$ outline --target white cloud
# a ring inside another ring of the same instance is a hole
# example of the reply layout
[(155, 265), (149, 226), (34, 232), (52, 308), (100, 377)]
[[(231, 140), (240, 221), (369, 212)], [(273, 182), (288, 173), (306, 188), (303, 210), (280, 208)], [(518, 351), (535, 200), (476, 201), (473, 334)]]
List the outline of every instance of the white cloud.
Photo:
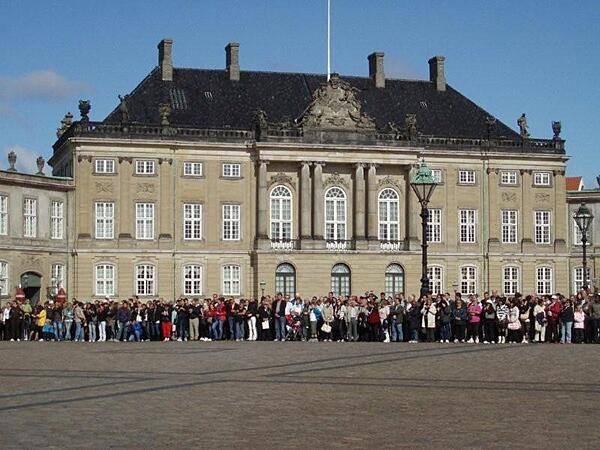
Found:
[(63, 76), (52, 70), (38, 70), (16, 77), (0, 77), (0, 99), (12, 99), (29, 100), (48, 101), (64, 99), (83, 92), (89, 91), (89, 87), (84, 83), (67, 79)]
[[(36, 159), (41, 155), (41, 153), (19, 145), (13, 145), (15, 146), (6, 147), (4, 152), (4, 159), (2, 165), (4, 167), (9, 168), (7, 156), (12, 149), (17, 155), (17, 160), (16, 167), (17, 171), (30, 174), (33, 173), (37, 173)], [(47, 174), (50, 174), (51, 168), (46, 165), (43, 171)]]

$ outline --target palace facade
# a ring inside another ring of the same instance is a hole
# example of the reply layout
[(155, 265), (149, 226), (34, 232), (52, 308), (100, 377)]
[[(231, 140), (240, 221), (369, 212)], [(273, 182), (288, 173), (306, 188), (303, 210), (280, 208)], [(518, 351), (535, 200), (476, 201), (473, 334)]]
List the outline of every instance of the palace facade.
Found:
[(50, 161), (55, 179), (68, 178), (74, 187), (68, 206), (71, 216), (64, 252), (66, 271), (64, 284), (69, 295), (84, 299), (137, 296), (144, 298), (212, 295), (251, 296), (278, 291), (318, 296), (331, 290), (341, 294), (375, 291), (418, 293), (420, 285), (421, 232), (420, 205), (410, 187), (410, 171), (424, 158), (439, 183), (432, 196), (428, 224), (430, 286), (434, 291), (551, 293), (571, 290), (565, 176), (566, 155), (558, 124), (551, 139), (530, 138), (525, 120), (520, 121), (521, 133), (515, 132), (446, 83), (443, 56), (429, 59), (430, 80), (385, 79), (383, 52), (368, 56), (369, 77), (306, 74), (242, 71), (239, 65), (239, 44), (227, 44), (225, 70), (173, 68), (172, 41), (165, 39), (158, 46), (158, 64), (103, 122), (90, 121), (90, 102), (80, 102), (81, 119), (74, 122), (66, 115)]

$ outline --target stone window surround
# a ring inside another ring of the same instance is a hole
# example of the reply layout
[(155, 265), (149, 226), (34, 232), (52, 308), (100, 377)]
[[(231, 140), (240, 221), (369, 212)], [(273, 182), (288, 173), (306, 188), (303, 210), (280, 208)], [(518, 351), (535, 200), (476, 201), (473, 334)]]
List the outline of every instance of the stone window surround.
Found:
[[(240, 180), (244, 178), (243, 173), (243, 166), (241, 162), (237, 161), (222, 161), (220, 164), (220, 169), (219, 178), (223, 180)], [(228, 176), (224, 175), (224, 167), (228, 164), (235, 165), (239, 165), (239, 176)]]
[[(223, 296), (234, 297), (240, 297), (244, 291), (243, 286), (244, 273), (242, 264), (239, 262), (231, 262), (225, 261), (220, 264), (220, 279), (221, 293)], [(224, 284), (225, 280), (224, 273), (224, 268), (227, 266), (237, 266), (239, 269), (239, 293), (235, 294), (226, 294), (224, 291)]]
[[(181, 264), (181, 291), (182, 295), (187, 296), (203, 296), (206, 290), (205, 285), (206, 276), (205, 278), (205, 265), (199, 262), (189, 261)], [(189, 294), (185, 293), (185, 280), (186, 282), (185, 273), (185, 269), (189, 266), (196, 266), (200, 267), (200, 293), (193, 294)]]
[[(478, 181), (477, 171), (474, 169), (463, 168), (459, 168), (457, 171), (457, 185), (460, 186), (478, 186)], [(473, 182), (461, 182), (460, 177), (460, 173), (463, 172), (472, 172), (473, 174)]]
[[(22, 237), (26, 239), (41, 240), (40, 236), (39, 217), (39, 197), (34, 195), (22, 196)], [(35, 200), (35, 225), (36, 231), (35, 236), (25, 236), (25, 225), (26, 221), (25, 216), (25, 205), (27, 199)]]
[[(49, 215), (48, 213), (49, 221), (49, 239), (52, 241), (61, 241), (66, 239), (66, 233), (67, 229), (66, 224), (66, 209), (65, 207), (66, 203), (64, 199), (55, 197), (51, 197), (47, 200), (49, 200)], [(54, 202), (62, 203), (62, 228), (61, 232), (62, 238), (52, 238), (52, 219), (53, 217), (52, 212)]]
[[(240, 243), (244, 241), (243, 224), (243, 206), (242, 202), (238, 201), (228, 201), (224, 200), (220, 202), (220, 242), (226, 243), (229, 242), (236, 242)], [(224, 239), (224, 208), (223, 210), (224, 205), (239, 205), (239, 239)]]
[(6, 198), (6, 221), (7, 219), (6, 228), (6, 234), (0, 234), (0, 236), (10, 236), (10, 198), (11, 198), (8, 192), (0, 191), (0, 196), (2, 196)]
[[(203, 160), (184, 160), (181, 164), (181, 177), (187, 179), (204, 179), (206, 178), (205, 171), (205, 161)], [(202, 165), (201, 175), (187, 174), (185, 172), (185, 164), (187, 164), (188, 163), (198, 163)]]
[[(135, 177), (158, 177), (157, 162), (159, 162), (155, 159), (151, 158), (134, 158), (133, 161), (133, 171), (132, 175)], [(153, 173), (138, 173), (137, 170), (137, 163), (140, 162), (147, 162), (145, 161), (149, 161), (153, 162)]]
[[(118, 234), (117, 231), (117, 226), (118, 222), (116, 218), (118, 217), (118, 213), (117, 206), (118, 202), (113, 199), (109, 199), (102, 197), (93, 200), (93, 209), (92, 213), (93, 217), (93, 235), (95, 240), (104, 241), (109, 241), (117, 239)], [(96, 237), (96, 203), (113, 203), (113, 218), (112, 216), (113, 224), (113, 238), (100, 238)]]
[[(539, 188), (553, 188), (554, 186), (553, 176), (553, 172), (549, 170), (538, 170), (536, 171), (532, 171), (531, 177), (532, 183), (532, 187)], [(547, 184), (536, 184), (535, 182), (535, 178), (536, 174), (540, 174), (541, 173), (547, 173), (549, 177), (549, 183)]]
[[(117, 176), (119, 173), (117, 168), (118, 166), (117, 160), (114, 158), (95, 157), (97, 158), (93, 158), (92, 163), (92, 174), (96, 176)], [(96, 171), (96, 167), (97, 161), (101, 161), (99, 160), (108, 160), (113, 161), (113, 171), (111, 172), (100, 172)]]
[[(521, 184), (519, 175), (519, 171), (515, 169), (500, 169), (498, 173), (498, 180), (499, 186), (503, 187), (507, 187), (511, 188), (520, 187)], [(516, 177), (516, 182), (514, 183), (503, 183), (502, 180), (502, 173), (505, 172), (511, 172), (515, 173)]]
[[(197, 243), (206, 241), (205, 230), (205, 208), (204, 201), (200, 201), (180, 200), (181, 210), (181, 216), (182, 220), (181, 227), (182, 236), (180, 241), (188, 243)], [(201, 209), (201, 215), (200, 219), (201, 227), (200, 234), (201, 232), (201, 238), (185, 238), (185, 205), (187, 204), (200, 205)]]

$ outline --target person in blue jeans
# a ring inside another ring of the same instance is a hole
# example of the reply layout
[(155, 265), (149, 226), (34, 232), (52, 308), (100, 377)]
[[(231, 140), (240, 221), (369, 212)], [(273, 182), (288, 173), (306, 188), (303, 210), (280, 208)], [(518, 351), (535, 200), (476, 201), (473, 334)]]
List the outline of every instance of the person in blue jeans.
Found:
[(286, 330), (286, 319), (285, 314), (287, 302), (283, 297), (282, 293), (278, 293), (276, 299), (273, 303), (272, 307), (275, 325), (276, 336), (274, 340), (283, 341), (285, 340)]
[(395, 297), (390, 308), (390, 318), (391, 340), (395, 342), (403, 342), (404, 338), (403, 333), (404, 309), (398, 297)]
[(564, 304), (561, 311), (559, 316), (561, 327), (561, 344), (571, 343), (571, 333), (572, 327), (574, 320), (574, 310), (570, 300), (567, 299)]

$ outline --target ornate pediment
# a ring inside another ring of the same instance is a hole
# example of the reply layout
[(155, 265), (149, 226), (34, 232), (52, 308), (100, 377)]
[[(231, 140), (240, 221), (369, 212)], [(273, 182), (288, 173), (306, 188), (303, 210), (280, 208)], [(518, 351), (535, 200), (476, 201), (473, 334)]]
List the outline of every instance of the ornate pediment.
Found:
[(362, 106), (356, 95), (357, 90), (344, 81), (339, 78), (338, 74), (332, 74), (329, 82), (316, 90), (313, 94), (313, 99), (302, 115), (299, 121), (300, 125), (305, 129), (310, 128), (332, 130), (375, 130), (375, 121), (362, 112)]
[(294, 181), (291, 176), (281, 172), (271, 176), (268, 184), (268, 188), (272, 187), (273, 185), (282, 184), (287, 185), (293, 189), (295, 190), (295, 185)]
[(323, 182), (323, 187), (338, 186), (342, 186), (346, 188), (350, 188), (347, 182), (339, 173), (336, 172), (332, 174)]
[(387, 188), (391, 188), (395, 190), (400, 194), (402, 193), (401, 187), (397, 180), (388, 175), (378, 181), (378, 188), (380, 189)]

